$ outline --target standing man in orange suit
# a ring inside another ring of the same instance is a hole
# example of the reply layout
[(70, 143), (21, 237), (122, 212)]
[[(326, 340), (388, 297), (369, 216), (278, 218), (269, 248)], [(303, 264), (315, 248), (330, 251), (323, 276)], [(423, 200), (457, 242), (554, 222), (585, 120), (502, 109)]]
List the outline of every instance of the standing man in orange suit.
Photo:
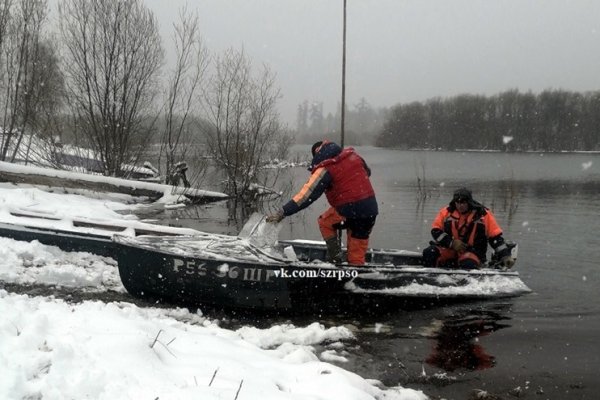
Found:
[(311, 150), (313, 158), (310, 168), (311, 176), (299, 192), (276, 213), (267, 217), (267, 222), (278, 222), (287, 216), (292, 215), (314, 203), (324, 192), (331, 207), (319, 217), (318, 222), (322, 236), (327, 246), (327, 261), (337, 263), (341, 262), (342, 251), (337, 236), (337, 228), (342, 224), (347, 230), (347, 260), (349, 264), (358, 265), (365, 265), (365, 255), (368, 249), (369, 237), (376, 220), (378, 212), (378, 207), (374, 191), (369, 178), (372, 173), (363, 158), (351, 147), (343, 149), (335, 143), (325, 140), (314, 143)]

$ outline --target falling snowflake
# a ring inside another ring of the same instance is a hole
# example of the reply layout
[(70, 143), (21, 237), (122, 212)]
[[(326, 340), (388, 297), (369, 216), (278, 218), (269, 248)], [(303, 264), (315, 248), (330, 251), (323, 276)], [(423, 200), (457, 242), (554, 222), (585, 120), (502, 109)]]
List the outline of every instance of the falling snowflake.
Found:
[(582, 166), (582, 170), (587, 170), (591, 167), (593, 163), (592, 161), (587, 161), (589, 162), (585, 162), (581, 164)]
[(505, 143), (505, 145), (509, 143), (513, 140), (513, 136), (504, 136), (502, 137), (503, 143), (504, 145)]

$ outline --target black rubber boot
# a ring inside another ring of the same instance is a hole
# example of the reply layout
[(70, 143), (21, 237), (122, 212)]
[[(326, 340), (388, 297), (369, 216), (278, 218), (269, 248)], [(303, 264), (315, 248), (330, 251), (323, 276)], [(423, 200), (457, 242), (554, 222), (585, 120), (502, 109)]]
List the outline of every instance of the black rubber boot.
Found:
[(333, 263), (338, 264), (342, 262), (342, 252), (340, 242), (337, 237), (329, 239), (325, 241), (327, 249), (326, 261)]

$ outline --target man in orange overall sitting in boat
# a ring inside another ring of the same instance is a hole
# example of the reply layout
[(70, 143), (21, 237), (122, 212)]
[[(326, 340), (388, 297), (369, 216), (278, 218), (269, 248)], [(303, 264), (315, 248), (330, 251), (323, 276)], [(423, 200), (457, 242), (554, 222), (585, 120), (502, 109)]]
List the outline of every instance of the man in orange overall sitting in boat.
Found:
[(341, 249), (336, 230), (342, 225), (347, 229), (347, 260), (349, 264), (358, 265), (365, 265), (365, 255), (368, 249), (369, 237), (375, 222), (378, 211), (378, 207), (374, 191), (369, 178), (371, 172), (363, 158), (358, 155), (352, 147), (343, 149), (338, 145), (329, 141), (318, 141), (311, 148), (313, 158), (310, 168), (311, 176), (299, 192), (275, 214), (267, 217), (267, 222), (279, 222), (285, 217), (296, 213), (312, 204), (324, 193), (331, 207), (319, 217), (318, 222), (321, 233), (327, 245), (327, 261), (337, 263), (341, 262)]
[(426, 267), (458, 267), (464, 269), (471, 269), (480, 267), (486, 260), (487, 243), (493, 248), (502, 266), (509, 268), (513, 266), (515, 261), (511, 254), (511, 250), (505, 242), (500, 228), (491, 210), (474, 200), (470, 191), (464, 187), (456, 190), (451, 201), (448, 206), (441, 209), (433, 222), (431, 231), (434, 241), (423, 252), (423, 262)]

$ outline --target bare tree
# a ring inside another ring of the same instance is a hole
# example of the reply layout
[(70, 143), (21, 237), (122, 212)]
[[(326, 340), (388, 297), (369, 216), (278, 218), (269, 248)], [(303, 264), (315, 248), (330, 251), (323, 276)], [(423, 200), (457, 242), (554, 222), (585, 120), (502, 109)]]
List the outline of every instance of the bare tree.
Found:
[(275, 85), (275, 77), (265, 65), (257, 78), (253, 78), (251, 63), (243, 51), (237, 51), (230, 49), (216, 59), (215, 72), (207, 88), (206, 101), (208, 115), (212, 128), (208, 134), (208, 144), (210, 153), (226, 177), (226, 192), (236, 199), (243, 199), (258, 181), (260, 167), (268, 160), (277, 157), (276, 151), (282, 149), (278, 145), (285, 137), (276, 108), (276, 103), (280, 96), (280, 91)]
[(209, 62), (208, 52), (201, 37), (199, 29), (199, 20), (197, 14), (190, 14), (185, 8), (180, 11), (180, 23), (174, 26), (174, 35), (173, 39), (176, 59), (174, 67), (169, 76), (167, 90), (165, 94), (166, 101), (164, 113), (164, 123), (161, 133), (161, 148), (159, 160), (159, 166), (161, 162), (160, 157), (165, 156), (165, 168), (167, 175), (171, 174), (176, 164), (186, 158), (189, 150), (195, 147), (194, 139), (198, 138), (198, 130), (194, 136), (192, 130), (197, 124), (191, 124), (193, 109), (198, 107), (198, 91), (202, 89), (201, 85)]
[(64, 82), (62, 74), (59, 68), (59, 63), (55, 44), (50, 40), (44, 40), (36, 47), (35, 62), (31, 69), (31, 77), (28, 81), (28, 88), (25, 98), (24, 105), (25, 113), (28, 117), (27, 122), (33, 134), (26, 136), (25, 146), (21, 145), (13, 154), (27, 162), (31, 162), (59, 166), (60, 162), (56, 153), (62, 131), (62, 111), (64, 96)]
[(149, 115), (156, 115), (154, 101), (157, 75), (163, 59), (163, 53), (156, 19), (140, 0), (64, 0), (59, 6), (59, 11), (62, 41), (66, 48), (64, 68), (67, 85), (67, 100), (81, 132), (103, 165), (105, 175), (117, 176), (122, 174), (122, 168), (125, 163), (137, 161), (141, 151), (148, 142), (152, 131), (146, 120)]
[(9, 26), (11, 19), (11, 11), (13, 7), (13, 0), (1, 0), (0, 5), (0, 90), (3, 100), (1, 105), (0, 114), (2, 126), (0, 126), (1, 132), (0, 145), (0, 159), (3, 160), (6, 158), (1, 156), (8, 151), (8, 147), (13, 134), (10, 126), (14, 118), (13, 108), (11, 104), (8, 100), (12, 89), (12, 72), (8, 67), (10, 62), (8, 56), (13, 54), (9, 49), (9, 43), (8, 37), (11, 33)]
[(10, 16), (10, 11), (14, 0), (1, 0), (0, 3), (0, 48), (1, 48), (6, 38), (9, 18)]
[(2, 128), (2, 138), (0, 144), (0, 159), (14, 161), (20, 152), (22, 143), (28, 133), (31, 140), (33, 132), (27, 132), (29, 128), (34, 128), (40, 104), (54, 94), (44, 88), (45, 82), (44, 71), (48, 67), (43, 58), (50, 49), (42, 47), (42, 26), (47, 17), (47, 5), (45, 0), (23, 0), (17, 1), (5, 0), (0, 3), (0, 90), (2, 101), (0, 113)]

